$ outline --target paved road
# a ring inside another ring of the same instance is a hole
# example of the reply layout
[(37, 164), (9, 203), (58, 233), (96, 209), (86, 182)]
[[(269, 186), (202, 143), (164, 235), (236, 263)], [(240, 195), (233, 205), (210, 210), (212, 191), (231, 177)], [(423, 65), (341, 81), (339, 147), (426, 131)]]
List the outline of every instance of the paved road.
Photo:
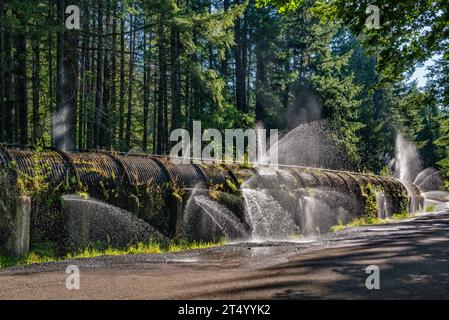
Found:
[[(440, 212), (422, 215), (411, 219), (382, 225), (353, 228), (314, 240), (292, 243), (246, 243), (234, 244), (212, 249), (194, 251), (177, 254), (106, 257), (7, 269), (0, 272), (0, 299), (222, 299), (358, 299), (371, 298), (392, 299), (429, 298), (449, 299), (449, 208)], [(81, 290), (68, 291), (65, 286), (65, 268), (72, 264), (78, 265), (81, 271)], [(366, 267), (374, 264), (380, 267), (380, 290), (366, 290)]]

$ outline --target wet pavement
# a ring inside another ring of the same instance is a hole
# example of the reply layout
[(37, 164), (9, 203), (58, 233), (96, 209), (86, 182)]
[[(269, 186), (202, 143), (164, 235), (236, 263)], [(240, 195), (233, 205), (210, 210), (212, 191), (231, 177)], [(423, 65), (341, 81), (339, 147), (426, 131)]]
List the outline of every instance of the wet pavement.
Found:
[[(413, 218), (386, 224), (351, 228), (313, 239), (285, 242), (254, 242), (236, 243), (214, 248), (172, 254), (116, 256), (66, 261), (5, 269), (0, 272), (0, 299), (379, 299), (449, 299), (449, 207), (435, 213), (421, 214)], [(80, 290), (66, 290), (66, 268), (70, 265), (77, 265), (81, 273)], [(368, 290), (365, 285), (367, 277), (366, 268), (371, 265), (379, 266), (380, 273), (380, 290)]]

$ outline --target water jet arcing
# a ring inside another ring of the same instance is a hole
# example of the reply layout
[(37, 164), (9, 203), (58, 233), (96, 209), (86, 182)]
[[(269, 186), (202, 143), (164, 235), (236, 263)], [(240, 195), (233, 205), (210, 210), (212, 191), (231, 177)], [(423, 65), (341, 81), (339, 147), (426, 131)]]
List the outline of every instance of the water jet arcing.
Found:
[(68, 246), (74, 249), (78, 248), (82, 249), (94, 243), (102, 242), (109, 246), (118, 247), (124, 247), (142, 242), (153, 242), (164, 243), (168, 240), (151, 226), (131, 213), (121, 209), (93, 199), (87, 199), (74, 195), (67, 195), (62, 197), (62, 205), (67, 214)]
[(424, 180), (435, 173), (439, 171), (433, 168), (426, 168), (417, 174), (416, 178), (414, 179), (413, 183), (418, 186), (423, 183)]
[(410, 199), (409, 210), (412, 213), (424, 210), (426, 207), (426, 201), (431, 200), (443, 202), (449, 201), (449, 193), (441, 191), (437, 191), (441, 186), (441, 176), (439, 171), (433, 168), (422, 169), (422, 163), (419, 157), (418, 151), (415, 145), (411, 142), (407, 140), (403, 134), (399, 133), (396, 139), (394, 171), (396, 176), (405, 186)]
[(383, 219), (390, 217), (392, 214), (391, 208), (389, 202), (382, 191), (377, 191), (376, 194), (376, 202), (377, 206), (378, 218)]
[(183, 236), (192, 240), (219, 240), (224, 237), (229, 241), (243, 240), (247, 238), (248, 232), (241, 221), (225, 206), (203, 194), (197, 191), (193, 191), (184, 211), (183, 224)]
[(395, 175), (401, 182), (411, 184), (417, 176), (420, 171), (422, 170), (422, 166), (416, 146), (413, 143), (406, 139), (402, 133), (398, 133), (396, 138), (395, 155), (395, 165), (394, 169)]
[[(277, 164), (282, 165), (287, 165), (298, 166), (344, 170), (349, 170), (354, 169), (346, 154), (343, 149), (338, 147), (334, 140), (331, 139), (329, 124), (327, 120), (321, 120), (303, 124), (289, 131), (278, 140), (276, 144), (271, 148), (277, 148), (278, 160)], [(269, 160), (273, 163), (272, 159), (265, 158), (262, 162), (265, 163)], [(270, 150), (267, 154), (271, 154)]]
[(429, 191), (422, 194), (425, 198), (425, 199), (437, 201), (442, 202), (449, 202), (449, 192), (441, 191)]
[(314, 215), (318, 212), (315, 212), (316, 208), (316, 199), (312, 197), (305, 197), (300, 200), (300, 201), (304, 214), (303, 233), (306, 237), (314, 236), (318, 233), (317, 232), (316, 226), (314, 222)]
[(418, 179), (415, 179), (414, 184), (424, 191), (437, 190), (441, 187), (442, 184), (441, 175), (440, 171), (436, 170), (432, 168), (434, 171), (431, 173), (425, 176), (424, 177), (421, 181), (415, 181)]
[(245, 214), (247, 218), (247, 222), (251, 229), (251, 235), (256, 240), (276, 240), (287, 239), (288, 237), (297, 233), (297, 229), (289, 213), (271, 196), (264, 190), (242, 189), (246, 205), (245, 210)]

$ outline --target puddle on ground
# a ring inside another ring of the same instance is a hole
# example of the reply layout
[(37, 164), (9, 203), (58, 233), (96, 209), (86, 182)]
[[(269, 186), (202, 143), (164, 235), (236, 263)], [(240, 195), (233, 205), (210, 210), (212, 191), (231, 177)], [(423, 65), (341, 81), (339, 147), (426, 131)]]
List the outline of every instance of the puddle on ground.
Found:
[(168, 261), (171, 263), (195, 263), (199, 262), (199, 259), (197, 258), (178, 258), (176, 259), (172, 259)]

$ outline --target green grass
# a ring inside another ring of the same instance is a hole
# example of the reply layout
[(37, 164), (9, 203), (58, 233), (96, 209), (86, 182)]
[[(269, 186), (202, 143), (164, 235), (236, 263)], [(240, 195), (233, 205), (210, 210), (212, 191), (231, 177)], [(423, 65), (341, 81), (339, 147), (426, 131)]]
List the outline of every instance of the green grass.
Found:
[(436, 210), (436, 206), (432, 205), (431, 205), (427, 207), (425, 211), (428, 212), (434, 212)]
[(398, 214), (394, 214), (388, 219), (393, 220), (401, 220), (413, 217), (413, 214), (405, 213), (400, 213)]
[(347, 224), (343, 224), (341, 221), (336, 225), (332, 227), (330, 231), (333, 232), (341, 231), (342, 230), (349, 227), (353, 227), (369, 225), (378, 224), (383, 224), (387, 223), (391, 221), (407, 219), (413, 216), (407, 213), (401, 213), (399, 214), (394, 214), (389, 218), (385, 219), (373, 218), (366, 218), (364, 217), (360, 218), (356, 218)]
[(297, 232), (293, 232), (289, 234), (288, 233), (287, 239), (291, 241), (293, 241), (300, 240), (304, 238), (304, 235), (301, 234)]
[(66, 260), (67, 259), (77, 259), (92, 258), (102, 256), (113, 256), (135, 254), (148, 254), (171, 253), (192, 250), (209, 248), (224, 245), (225, 242), (212, 243), (206, 242), (187, 242), (172, 241), (168, 245), (164, 245), (157, 243), (142, 243), (123, 249), (118, 249), (109, 247), (103, 249), (95, 247), (90, 247), (80, 251), (67, 253), (65, 256), (58, 256), (53, 248), (49, 248), (43, 247), (37, 248), (26, 255), (22, 257), (18, 256), (10, 256), (0, 254), (0, 269), (7, 267), (49, 262)]
[(53, 256), (43, 256), (39, 255), (34, 252), (30, 252), (29, 254), (24, 257), (15, 256), (1, 255), (0, 256), (0, 269), (7, 267), (21, 265), (27, 265), (31, 264), (49, 262), (56, 261), (57, 259)]

